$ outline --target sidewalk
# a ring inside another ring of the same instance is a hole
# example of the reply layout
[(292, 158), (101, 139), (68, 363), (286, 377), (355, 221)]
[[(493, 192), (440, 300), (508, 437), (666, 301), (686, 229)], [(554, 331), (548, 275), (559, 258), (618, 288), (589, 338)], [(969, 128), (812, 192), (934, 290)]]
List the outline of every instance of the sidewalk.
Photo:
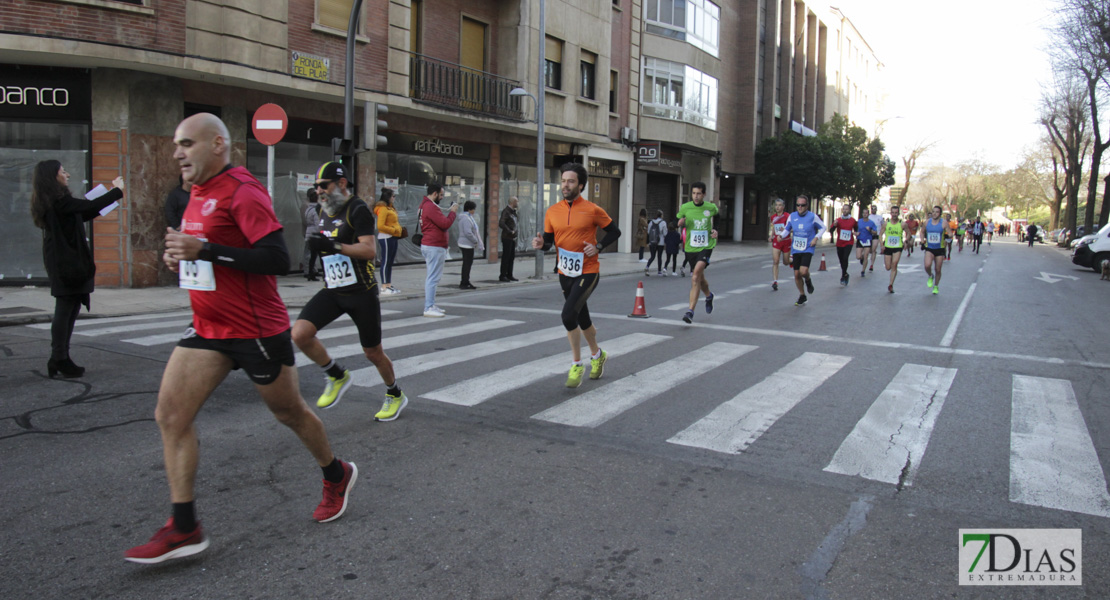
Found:
[[(80, 319), (100, 318), (185, 310), (190, 309), (187, 292), (176, 287), (128, 288), (101, 288), (96, 289), (92, 295), (92, 312), (81, 311)], [(54, 302), (48, 286), (0, 287), (0, 327), (36, 323), (49, 322), (53, 316)], [(532, 252), (516, 259), (514, 274), (520, 281), (511, 283), (499, 283), (500, 262), (489, 263), (486, 259), (475, 259), (471, 274), (471, 282), (480, 289), (496, 287), (530, 285), (556, 281), (551, 271), (556, 263), (553, 252), (544, 256), (544, 280), (533, 280), (535, 260)], [(425, 268), (422, 263), (395, 267), (393, 271), (393, 285), (403, 293), (381, 296), (383, 304), (403, 299), (423, 298), (424, 290)], [(322, 282), (309, 282), (300, 274), (278, 277), (279, 293), (289, 308), (301, 308), (322, 286)], [(712, 257), (713, 264), (755, 256), (770, 256), (768, 243), (755, 241), (741, 242), (718, 242)], [(645, 266), (635, 253), (605, 253), (600, 258), (602, 276), (641, 273)], [(446, 263), (436, 296), (447, 296), (472, 293), (458, 289), (461, 272), (461, 260)]]

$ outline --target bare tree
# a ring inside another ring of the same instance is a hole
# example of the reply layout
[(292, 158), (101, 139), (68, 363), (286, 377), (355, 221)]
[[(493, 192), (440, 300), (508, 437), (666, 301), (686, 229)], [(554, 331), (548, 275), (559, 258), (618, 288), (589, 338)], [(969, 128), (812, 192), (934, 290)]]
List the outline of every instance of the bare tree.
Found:
[[(1083, 221), (1089, 234), (1095, 224), (1095, 213), (1101, 158), (1104, 152), (1110, 145), (1110, 138), (1103, 139), (1099, 118), (1100, 107), (1107, 91), (1107, 76), (1110, 72), (1110, 0), (1061, 0), (1058, 10), (1059, 21), (1054, 30), (1055, 43), (1052, 49), (1053, 63), (1057, 70), (1076, 77), (1083, 86), (1086, 93), (1092, 135), (1090, 173), (1088, 180), (1086, 208)], [(1110, 206), (1105, 203), (1105, 193), (1099, 223), (1105, 224), (1110, 213)], [(1106, 191), (1110, 192), (1110, 175), (1104, 181)]]
[(918, 159), (937, 143), (934, 141), (927, 141), (923, 140), (918, 142), (911, 148), (908, 156), (902, 157), (902, 161), (905, 169), (905, 174), (903, 198), (908, 198), (911, 181), (911, 176)]
[(1078, 193), (1081, 186), (1083, 173), (1082, 164), (1090, 144), (1090, 137), (1087, 131), (1089, 115), (1085, 88), (1073, 77), (1069, 77), (1067, 73), (1057, 73), (1055, 89), (1045, 95), (1043, 99), (1041, 121), (1051, 139), (1055, 152), (1054, 163), (1058, 160), (1064, 176), (1062, 189), (1065, 202), (1065, 211), (1063, 227), (1074, 234), (1077, 222)]

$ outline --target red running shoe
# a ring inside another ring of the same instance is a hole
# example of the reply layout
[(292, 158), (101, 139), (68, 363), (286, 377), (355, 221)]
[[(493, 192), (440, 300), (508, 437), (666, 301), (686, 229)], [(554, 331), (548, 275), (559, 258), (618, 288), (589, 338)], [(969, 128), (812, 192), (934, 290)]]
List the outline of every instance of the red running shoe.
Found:
[(324, 479), (323, 486), (323, 499), (316, 509), (313, 516), (315, 520), (322, 523), (329, 522), (339, 518), (345, 512), (350, 491), (356, 481), (358, 474), (357, 466), (352, 462), (339, 461), (343, 464), (345, 475), (342, 481), (334, 484)]
[(209, 540), (205, 535), (199, 521), (195, 530), (189, 533), (178, 531), (174, 525), (174, 521), (171, 516), (164, 526), (155, 533), (148, 543), (132, 548), (125, 552), (125, 560), (143, 564), (153, 564), (176, 558), (180, 558), (200, 553), (209, 546)]

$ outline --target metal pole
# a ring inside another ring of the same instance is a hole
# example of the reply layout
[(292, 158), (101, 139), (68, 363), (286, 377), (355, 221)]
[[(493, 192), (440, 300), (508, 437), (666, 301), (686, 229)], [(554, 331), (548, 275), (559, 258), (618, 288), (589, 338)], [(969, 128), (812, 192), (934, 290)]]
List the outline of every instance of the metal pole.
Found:
[(354, 142), (354, 108), (353, 99), (355, 64), (354, 55), (358, 20), (363, 0), (354, 0), (351, 10), (347, 34), (346, 47), (344, 104), (344, 140)]
[[(546, 177), (544, 169), (545, 159), (545, 133), (544, 129), (545, 79), (544, 75), (546, 63), (545, 50), (545, 0), (539, 0), (539, 32), (538, 37), (539, 53), (537, 76), (537, 94), (536, 98), (537, 114), (537, 181), (536, 204), (536, 222), (539, 234), (542, 238), (544, 231), (544, 213), (543, 206), (544, 202)], [(543, 278), (543, 258), (544, 254), (542, 248), (535, 251), (535, 279)]]
[(273, 188), (273, 176), (275, 156), (275, 150), (273, 145), (267, 145), (267, 191), (271, 199), (272, 204), (274, 203)]

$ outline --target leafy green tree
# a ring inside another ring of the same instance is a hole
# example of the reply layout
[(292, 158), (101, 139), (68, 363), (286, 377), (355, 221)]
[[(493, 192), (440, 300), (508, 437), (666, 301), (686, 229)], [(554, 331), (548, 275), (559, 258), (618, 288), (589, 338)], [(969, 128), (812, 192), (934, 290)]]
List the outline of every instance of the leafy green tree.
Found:
[(866, 130), (848, 122), (846, 118), (838, 113), (819, 128), (818, 138), (824, 140), (825, 146), (836, 157), (833, 162), (842, 166), (833, 175), (834, 196), (844, 198), (852, 204), (868, 203), (875, 199), (881, 189), (894, 184), (896, 164), (884, 154), (885, 146), (880, 139), (868, 139)]

